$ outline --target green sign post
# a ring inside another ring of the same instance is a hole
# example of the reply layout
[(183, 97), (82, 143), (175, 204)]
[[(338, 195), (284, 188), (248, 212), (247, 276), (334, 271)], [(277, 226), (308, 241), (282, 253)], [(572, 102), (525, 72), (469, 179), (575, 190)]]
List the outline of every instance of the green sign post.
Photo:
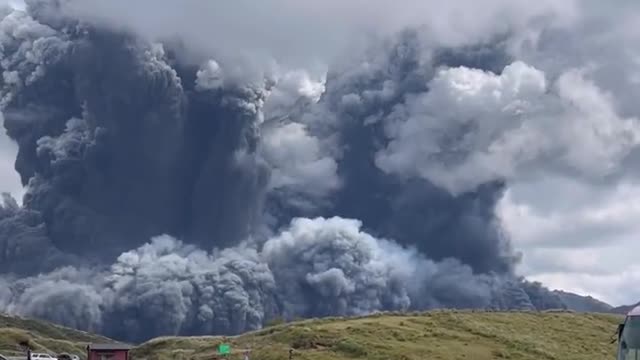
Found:
[(229, 344), (220, 344), (218, 347), (218, 353), (222, 355), (226, 355), (230, 354), (231, 350), (231, 348)]

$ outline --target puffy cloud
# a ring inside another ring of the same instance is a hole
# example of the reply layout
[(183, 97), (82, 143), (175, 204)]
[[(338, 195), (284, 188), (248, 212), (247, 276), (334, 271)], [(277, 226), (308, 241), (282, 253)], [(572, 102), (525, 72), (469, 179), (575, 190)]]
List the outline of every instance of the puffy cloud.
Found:
[(325, 89), (325, 78), (314, 79), (308, 71), (300, 70), (291, 70), (275, 76), (274, 84), (265, 103), (264, 110), (267, 118), (274, 118), (287, 117), (296, 105), (302, 101), (311, 102), (318, 102)]
[[(171, 0), (142, 0), (135, 3), (119, 0), (106, 2), (93, 0), (63, 0), (62, 4), (66, 14), (93, 22), (131, 30), (151, 39), (180, 37), (193, 52), (208, 55), (223, 54), (229, 58), (240, 54), (263, 58), (268, 57), (289, 65), (315, 67), (319, 63), (325, 65), (344, 50), (363, 42), (372, 34), (387, 35), (408, 27), (428, 25), (433, 40), (450, 46), (485, 39), (493, 34), (514, 28), (520, 28), (540, 17), (557, 18), (556, 22), (563, 24), (572, 21), (579, 13), (580, 1), (557, 1), (546, 0), (533, 3), (526, 1), (490, 0), (480, 4), (471, 0), (463, 0), (447, 3), (437, 1), (403, 0), (399, 2), (387, 0), (351, 0), (347, 2), (333, 0), (301, 4), (294, 0), (275, 0), (264, 4), (244, 0), (231, 3), (203, 2), (196, 0), (175, 1)], [(155, 16), (148, 16), (151, 8)]]
[[(503, 220), (508, 224), (511, 235), (518, 239), (520, 246), (533, 247), (562, 247), (575, 248), (591, 246), (602, 247), (619, 240), (619, 236), (623, 237), (633, 234), (635, 228), (634, 220), (639, 210), (637, 201), (638, 195), (638, 185), (633, 183), (625, 183), (609, 188), (600, 188), (582, 184), (575, 180), (563, 178), (550, 178), (540, 182), (518, 185), (509, 190), (499, 204), (497, 210)], [(540, 188), (544, 188), (544, 199), (540, 199)]]
[(208, 60), (204, 65), (196, 74), (196, 89), (203, 90), (210, 90), (217, 89), (223, 86), (224, 81), (222, 71), (218, 63), (214, 60)]
[(583, 184), (576, 179), (566, 178), (549, 178), (542, 181), (513, 186), (499, 203), (497, 212), (506, 230), (512, 238), (515, 247), (523, 251), (524, 255), (518, 272), (530, 279), (541, 281), (551, 287), (595, 296), (614, 305), (628, 304), (637, 302), (638, 295), (628, 286), (635, 281), (636, 252), (640, 251), (635, 234), (640, 230), (637, 225), (638, 205), (640, 190), (637, 183), (624, 182), (618, 185), (606, 187)]
[(279, 123), (264, 129), (261, 145), (261, 153), (272, 168), (270, 183), (269, 187), (274, 191), (284, 191), (283, 196), (288, 197), (287, 202), (301, 207), (314, 207), (313, 202), (325, 197), (332, 191), (339, 187), (341, 181), (337, 174), (337, 162), (323, 148), (321, 140), (310, 134), (304, 124), (293, 122)]
[(515, 62), (505, 67), (501, 75), (464, 67), (443, 69), (430, 83), (428, 92), (408, 97), (405, 104), (397, 107), (387, 120), (387, 132), (392, 142), (376, 156), (377, 163), (383, 170), (407, 176), (421, 176), (455, 193), (467, 191), (482, 183), (496, 179), (524, 180), (532, 176), (543, 176), (545, 171), (574, 173), (589, 178), (596, 178), (617, 172), (622, 161), (640, 142), (640, 126), (636, 118), (624, 118), (617, 114), (610, 95), (602, 91), (579, 70), (572, 70), (563, 74), (549, 86), (544, 73), (521, 62)]

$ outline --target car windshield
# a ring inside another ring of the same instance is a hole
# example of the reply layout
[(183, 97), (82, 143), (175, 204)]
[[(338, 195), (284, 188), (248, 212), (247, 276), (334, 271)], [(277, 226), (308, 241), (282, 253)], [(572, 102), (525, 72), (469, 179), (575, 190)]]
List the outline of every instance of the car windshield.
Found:
[(620, 342), (620, 352), (617, 360), (640, 360), (640, 316), (633, 316), (626, 319)]

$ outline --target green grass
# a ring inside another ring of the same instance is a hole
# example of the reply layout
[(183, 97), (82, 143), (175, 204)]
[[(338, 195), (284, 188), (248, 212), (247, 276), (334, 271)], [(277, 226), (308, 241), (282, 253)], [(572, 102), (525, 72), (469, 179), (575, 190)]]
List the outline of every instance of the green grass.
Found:
[[(565, 312), (550, 312), (544, 313), (522, 312), (435, 311), (422, 314), (403, 315), (399, 314), (388, 314), (357, 318), (342, 319), (334, 318), (302, 321), (289, 324), (281, 324), (236, 337), (225, 338), (215, 337), (170, 337), (154, 339), (137, 347), (132, 354), (136, 360), (155, 360), (212, 359), (218, 344), (223, 341), (229, 342), (233, 349), (253, 348), (251, 360), (265, 360), (288, 359), (288, 348), (294, 348), (294, 359), (325, 360), (367, 359), (372, 360), (394, 359), (403, 360), (464, 360), (512, 359), (516, 360), (614, 360), (615, 345), (609, 343), (621, 316), (605, 314), (581, 314)], [(242, 359), (241, 354), (233, 355), (229, 359)]]
[(35, 352), (46, 352), (52, 354), (58, 354), (64, 352), (73, 353), (83, 357), (86, 352), (85, 348), (88, 343), (106, 343), (114, 341), (105, 337), (94, 335), (88, 333), (59, 326), (44, 321), (29, 319), (24, 319), (0, 314), (0, 354), (7, 356), (20, 355), (20, 343), (27, 341)]

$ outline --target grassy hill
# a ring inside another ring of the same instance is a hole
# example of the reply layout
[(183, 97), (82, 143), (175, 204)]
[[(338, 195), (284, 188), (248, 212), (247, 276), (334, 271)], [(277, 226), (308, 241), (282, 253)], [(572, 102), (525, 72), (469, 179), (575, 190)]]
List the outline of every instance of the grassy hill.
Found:
[(31, 347), (38, 352), (42, 351), (52, 354), (67, 352), (73, 353), (83, 356), (86, 352), (85, 347), (88, 342), (104, 343), (113, 342), (113, 340), (100, 336), (55, 325), (44, 321), (29, 319), (24, 319), (0, 314), (0, 354), (7, 356), (19, 355), (19, 345), (21, 342), (28, 341)]
[[(609, 343), (618, 322), (622, 319), (621, 315), (565, 312), (503, 312), (435, 311), (421, 314), (384, 314), (355, 318), (332, 318), (308, 320), (273, 326), (236, 337), (172, 337), (158, 338), (142, 344), (133, 350), (133, 360), (148, 360), (213, 359), (217, 345), (223, 341), (230, 343), (235, 350), (252, 348), (252, 360), (288, 359), (288, 349), (294, 348), (294, 359), (327, 360), (367, 359), (372, 360), (392, 359), (407, 360), (477, 360), (500, 359), (523, 360), (614, 360), (615, 345)], [(0, 315), (0, 354), (15, 355), (20, 342), (28, 340), (35, 350), (52, 353), (69, 352), (84, 356), (84, 348), (88, 342), (113, 342), (107, 338), (58, 326), (46, 322)], [(241, 354), (232, 354), (229, 360), (242, 358)]]
[[(609, 343), (621, 316), (608, 314), (581, 314), (566, 312), (558, 313), (437, 311), (423, 314), (401, 315), (390, 314), (348, 319), (338, 319), (334, 318), (304, 321), (270, 327), (259, 331), (225, 339), (217, 337), (171, 337), (154, 339), (137, 347), (132, 354), (136, 360), (213, 359), (217, 345), (223, 341), (230, 343), (233, 349), (253, 348), (251, 359), (270, 360), (287, 359), (289, 347), (295, 348), (293, 359), (338, 360), (354, 359), (445, 360), (477, 360), (500, 359), (525, 360), (614, 360), (615, 345)], [(239, 355), (232, 355), (230, 359), (243, 359)]]

